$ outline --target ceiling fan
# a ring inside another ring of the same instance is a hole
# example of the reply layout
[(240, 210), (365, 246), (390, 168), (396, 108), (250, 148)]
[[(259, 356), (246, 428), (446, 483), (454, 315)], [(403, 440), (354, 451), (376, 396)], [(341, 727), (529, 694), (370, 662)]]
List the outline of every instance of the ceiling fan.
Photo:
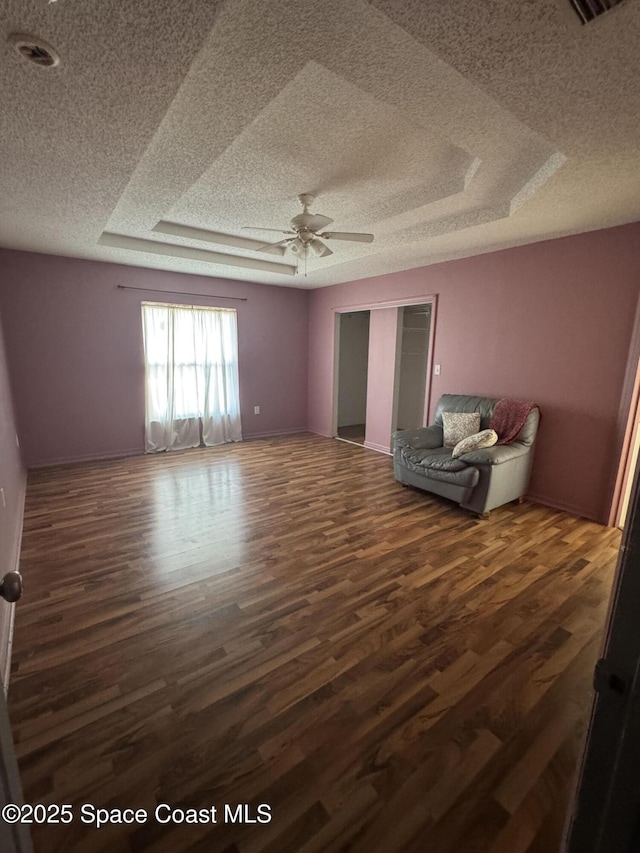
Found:
[(282, 248), (289, 249), (299, 257), (306, 259), (311, 251), (317, 257), (325, 257), (333, 254), (332, 250), (322, 241), (327, 240), (337, 240), (370, 243), (375, 239), (373, 234), (345, 232), (320, 232), (334, 220), (323, 215), (310, 213), (308, 209), (314, 201), (314, 195), (306, 193), (298, 196), (303, 212), (294, 217), (290, 223), (290, 228), (286, 230), (280, 229), (246, 227), (242, 230), (274, 231), (281, 234), (292, 235), (274, 243), (269, 243), (256, 247), (255, 251), (259, 251), (273, 254), (282, 254)]

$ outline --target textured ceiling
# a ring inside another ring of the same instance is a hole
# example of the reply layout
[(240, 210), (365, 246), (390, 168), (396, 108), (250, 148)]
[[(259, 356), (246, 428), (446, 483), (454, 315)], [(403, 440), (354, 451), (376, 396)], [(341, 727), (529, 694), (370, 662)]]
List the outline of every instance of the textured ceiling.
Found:
[[(4, 46), (0, 53), (0, 246), (290, 286), (321, 286), (640, 219), (640, 2), (630, 0), (584, 27), (569, 9), (569, 0), (458, 0), (444, 3), (404, 0), (260, 0), (56, 0), (4, 0), (0, 12)], [(334, 230), (373, 232), (373, 244), (332, 242), (333, 256), (308, 260), (307, 274), (295, 273), (296, 256), (255, 251), (263, 242), (279, 240), (277, 233), (241, 230), (243, 226), (287, 228), (303, 191), (317, 195), (311, 211), (332, 217)], [(5, 40), (15, 31), (39, 36), (58, 50), (62, 64), (48, 71), (30, 64)]]

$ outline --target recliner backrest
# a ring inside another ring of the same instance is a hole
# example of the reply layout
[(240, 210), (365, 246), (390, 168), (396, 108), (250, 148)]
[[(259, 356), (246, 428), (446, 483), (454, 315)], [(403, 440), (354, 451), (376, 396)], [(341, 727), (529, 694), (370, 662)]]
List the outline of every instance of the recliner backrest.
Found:
[[(491, 418), (499, 399), (469, 395), (443, 394), (438, 401), (435, 412), (434, 423), (441, 427), (443, 426), (442, 412), (468, 413), (479, 412), (481, 416), (480, 430), (488, 429)], [(539, 420), (539, 411), (537, 408), (531, 411), (516, 440), (521, 442), (526, 446), (533, 444), (536, 436)]]
[(481, 416), (480, 430), (488, 429), (490, 421), (498, 399), (483, 397), (466, 395), (448, 394), (443, 394), (440, 398), (436, 407), (434, 423), (442, 427), (443, 423), (442, 416), (442, 412), (470, 413), (479, 412)]

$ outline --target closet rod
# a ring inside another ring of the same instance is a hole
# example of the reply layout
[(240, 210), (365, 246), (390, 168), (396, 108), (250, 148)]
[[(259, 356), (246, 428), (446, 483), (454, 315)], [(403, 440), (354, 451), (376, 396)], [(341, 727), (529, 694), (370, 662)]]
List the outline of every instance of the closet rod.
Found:
[(122, 289), (140, 291), (154, 293), (160, 293), (183, 296), (192, 296), (203, 298), (210, 298), (231, 300), (238, 301), (248, 301), (248, 298), (244, 297), (234, 297), (208, 294), (194, 293), (189, 293), (177, 291), (156, 290), (152, 288), (146, 288), (131, 286), (117, 285), (118, 289)]

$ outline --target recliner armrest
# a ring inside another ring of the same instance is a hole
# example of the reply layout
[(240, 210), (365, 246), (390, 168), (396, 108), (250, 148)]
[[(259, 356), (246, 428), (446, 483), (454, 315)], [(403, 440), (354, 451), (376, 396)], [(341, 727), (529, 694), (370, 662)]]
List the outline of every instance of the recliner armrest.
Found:
[(432, 425), (423, 428), (408, 430), (401, 430), (393, 434), (393, 448), (402, 447), (412, 449), (434, 449), (443, 446), (443, 430), (440, 426)]
[(517, 441), (510, 444), (502, 445), (496, 445), (492, 447), (480, 449), (461, 454), (459, 459), (470, 465), (484, 464), (493, 466), (502, 464), (508, 461), (525, 455), (530, 452), (531, 448)]

